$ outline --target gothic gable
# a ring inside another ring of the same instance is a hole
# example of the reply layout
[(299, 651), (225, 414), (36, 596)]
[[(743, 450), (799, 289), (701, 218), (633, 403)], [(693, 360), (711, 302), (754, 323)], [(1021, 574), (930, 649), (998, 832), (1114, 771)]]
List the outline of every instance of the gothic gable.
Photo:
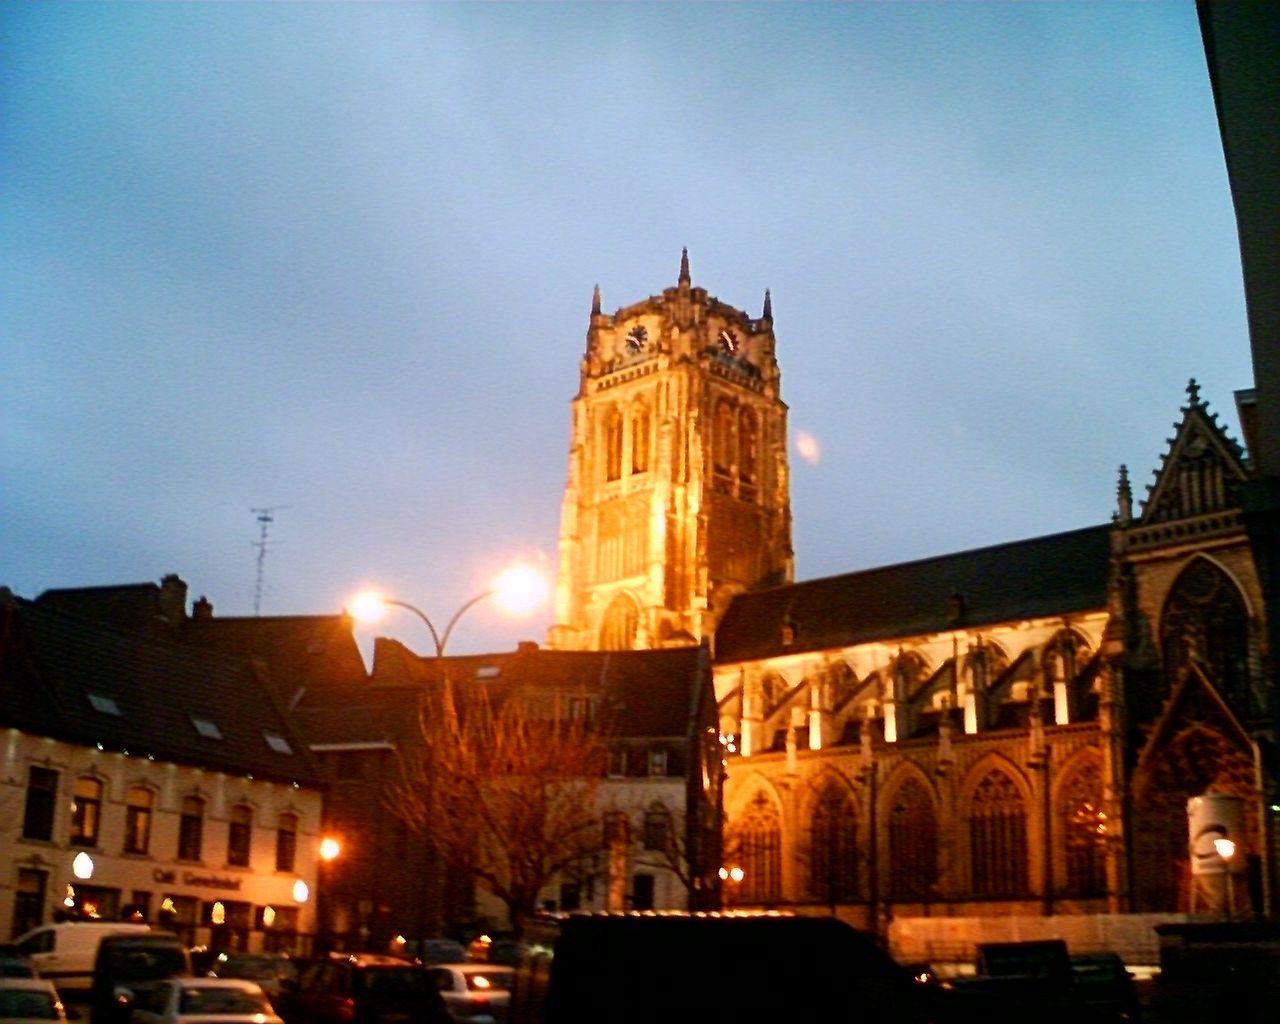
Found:
[(1247, 475), (1244, 451), (1225, 431), (1199, 395), (1199, 387), (1193, 377), (1187, 386), (1188, 404), (1182, 408), (1183, 415), (1144, 502), (1140, 517), (1141, 526), (1152, 525), (1218, 513), (1238, 507), (1237, 491)]

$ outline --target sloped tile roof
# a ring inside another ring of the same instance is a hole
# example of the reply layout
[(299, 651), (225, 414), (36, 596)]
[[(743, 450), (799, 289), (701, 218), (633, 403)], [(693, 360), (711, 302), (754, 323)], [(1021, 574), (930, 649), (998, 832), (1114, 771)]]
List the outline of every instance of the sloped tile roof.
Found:
[[(0, 603), (0, 724), (74, 744), (229, 773), (310, 785), (319, 784), (314, 762), (283, 711), (260, 663), (182, 645), (75, 615), (56, 607), (7, 595)], [(195, 721), (212, 723), (220, 738), (202, 734)], [(266, 734), (282, 738), (289, 751), (274, 749)]]
[[(942, 632), (959, 625), (974, 626), (1103, 608), (1107, 601), (1111, 527), (1104, 525), (743, 594), (732, 600), (715, 634), (715, 661), (722, 664)], [(955, 618), (954, 596), (960, 596), (959, 619)], [(784, 644), (784, 627), (789, 627), (793, 639)]]

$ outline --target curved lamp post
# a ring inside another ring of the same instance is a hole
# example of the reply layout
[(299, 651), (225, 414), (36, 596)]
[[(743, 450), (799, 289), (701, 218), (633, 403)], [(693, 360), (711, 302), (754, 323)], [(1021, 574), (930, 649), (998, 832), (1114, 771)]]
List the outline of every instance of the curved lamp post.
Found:
[(373, 592), (363, 592), (352, 601), (350, 612), (358, 621), (369, 623), (380, 620), (388, 607), (402, 608), (417, 616), (427, 627), (432, 637), (437, 659), (443, 659), (448, 640), (462, 615), (475, 605), (489, 597), (497, 597), (503, 607), (514, 612), (528, 611), (542, 602), (547, 595), (547, 583), (542, 574), (530, 566), (519, 564), (509, 569), (500, 576), (493, 586), (469, 599), (449, 619), (443, 631), (439, 631), (428, 615), (415, 605), (397, 599), (385, 597)]
[[(543, 602), (548, 594), (548, 585), (544, 576), (532, 566), (517, 564), (505, 571), (492, 586), (469, 599), (454, 612), (442, 631), (438, 630), (428, 615), (417, 606), (401, 600), (385, 597), (374, 592), (364, 592), (353, 599), (349, 612), (356, 620), (368, 623), (375, 622), (382, 618), (388, 607), (401, 608), (413, 614), (426, 625), (434, 642), (437, 680), (444, 679), (444, 661), (446, 646), (456, 624), (467, 611), (487, 598), (496, 597), (503, 608), (514, 613), (527, 612)], [(426, 884), (429, 874), (425, 865), (420, 873), (421, 889), (418, 895), (418, 948), (417, 955), (421, 956), (426, 927)], [(427, 786), (434, 788), (429, 777)]]

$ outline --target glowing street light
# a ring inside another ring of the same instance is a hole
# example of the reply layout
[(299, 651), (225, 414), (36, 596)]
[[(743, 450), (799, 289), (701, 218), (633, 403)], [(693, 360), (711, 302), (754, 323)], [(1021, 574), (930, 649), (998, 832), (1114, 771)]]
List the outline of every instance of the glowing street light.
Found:
[(1231, 863), (1237, 848), (1235, 842), (1228, 838), (1216, 838), (1213, 843), (1215, 851), (1223, 863), (1223, 871), (1225, 878), (1225, 916), (1228, 921), (1232, 919), (1233, 887), (1231, 872)]
[(542, 573), (527, 564), (517, 564), (504, 572), (491, 587), (472, 597), (457, 610), (441, 632), (421, 609), (409, 603), (372, 592), (364, 592), (354, 598), (348, 611), (356, 620), (367, 623), (376, 622), (384, 616), (388, 607), (398, 607), (414, 613), (427, 627), (433, 640), (437, 658), (443, 658), (446, 646), (454, 628), (464, 613), (484, 599), (495, 596), (502, 608), (511, 613), (525, 613), (542, 603), (548, 595), (548, 584)]

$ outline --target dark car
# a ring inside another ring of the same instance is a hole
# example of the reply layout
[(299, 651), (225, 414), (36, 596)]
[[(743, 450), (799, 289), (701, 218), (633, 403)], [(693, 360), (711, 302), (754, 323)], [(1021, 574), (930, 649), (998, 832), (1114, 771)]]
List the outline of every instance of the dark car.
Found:
[(297, 978), (297, 966), (290, 957), (282, 953), (261, 952), (257, 953), (236, 952), (219, 954), (213, 961), (208, 971), (209, 976), (216, 977), (251, 980), (257, 982), (274, 1005), (282, 990), (284, 982)]
[(529, 921), (523, 936), (507, 1020), (514, 1024), (719, 1024), (783, 1024), (790, 1021), (848, 1021), (852, 1024), (955, 1024), (979, 1019), (989, 1024), (1014, 1018), (969, 1014), (970, 1001), (942, 987), (920, 984), (884, 950), (875, 937), (833, 917), (741, 912), (644, 914), (622, 912), (614, 914), (563, 914)]
[(1087, 954), (1075, 954), (1070, 957), (1073, 990), (1080, 1001), (1092, 1010), (1098, 1019), (1124, 1024), (1133, 1024), (1140, 1019), (1140, 1003), (1133, 975), (1126, 967), (1121, 957), (1112, 951)]
[(328, 958), (297, 961), (297, 980), (285, 979), (275, 1003), (276, 1011), (287, 1024), (449, 1024), (450, 1019), (439, 990), (420, 962), (388, 955), (364, 953), (332, 953)]
[(124, 1024), (127, 1020), (133, 1003), (146, 995), (157, 982), (174, 977), (191, 976), (193, 972), (187, 947), (177, 935), (156, 931), (137, 933), (107, 935), (100, 940), (95, 959), (91, 995), (91, 1016), (94, 1024)]

